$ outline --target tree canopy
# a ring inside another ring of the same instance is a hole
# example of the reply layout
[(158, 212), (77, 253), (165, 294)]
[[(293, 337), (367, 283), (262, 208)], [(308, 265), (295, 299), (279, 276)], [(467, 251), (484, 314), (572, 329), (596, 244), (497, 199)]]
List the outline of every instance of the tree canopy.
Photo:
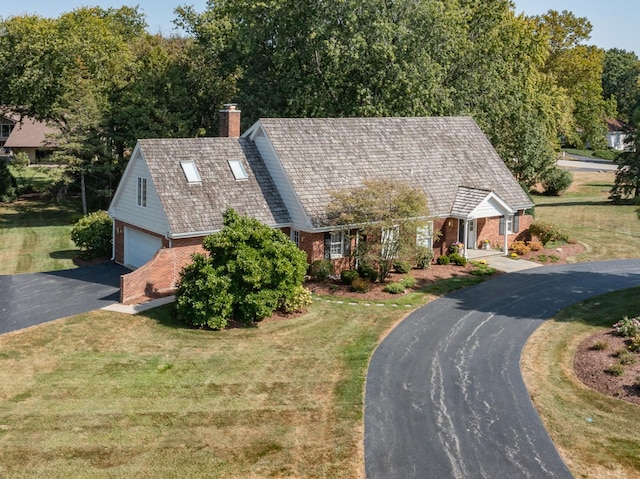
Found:
[(428, 210), (427, 199), (423, 192), (403, 182), (386, 178), (364, 179), (361, 187), (339, 190), (332, 193), (326, 216), (332, 224), (343, 227), (347, 225), (357, 225), (361, 239), (355, 252), (356, 258), (362, 263), (377, 267), (380, 280), (385, 280), (394, 261), (409, 261), (414, 264), (419, 244), (416, 240), (420, 230), (426, 226), (428, 219)]
[[(219, 106), (233, 100), (241, 105), (245, 127), (261, 117), (319, 117), (472, 115), (511, 170), (524, 185), (531, 186), (557, 174), (553, 160), (561, 140), (573, 145), (603, 146), (605, 117), (620, 113), (621, 120), (631, 120), (637, 94), (637, 58), (622, 51), (605, 52), (587, 44), (592, 28), (588, 19), (552, 10), (535, 18), (516, 14), (511, 0), (395, 0), (329, 0), (321, 2), (302, 0), (222, 0), (209, 3), (201, 14), (190, 7), (176, 7), (176, 23), (187, 31), (184, 37), (147, 34), (145, 16), (136, 8), (82, 7), (53, 19), (32, 15), (15, 16), (0, 22), (0, 103), (26, 115), (53, 123), (61, 129), (60, 145), (70, 145), (62, 155), (78, 167), (69, 171), (77, 179), (83, 171), (96, 207), (103, 207), (138, 137), (191, 137), (215, 133)], [(73, 112), (82, 105), (83, 113)]]

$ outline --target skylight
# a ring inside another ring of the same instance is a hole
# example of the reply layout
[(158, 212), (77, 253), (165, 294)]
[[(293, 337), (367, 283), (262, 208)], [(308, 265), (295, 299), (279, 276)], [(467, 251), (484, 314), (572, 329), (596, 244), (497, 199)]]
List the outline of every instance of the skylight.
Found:
[(202, 181), (194, 161), (183, 161), (180, 163), (188, 183), (199, 183)]
[(236, 180), (243, 180), (248, 179), (248, 175), (241, 161), (239, 160), (228, 160), (229, 164)]

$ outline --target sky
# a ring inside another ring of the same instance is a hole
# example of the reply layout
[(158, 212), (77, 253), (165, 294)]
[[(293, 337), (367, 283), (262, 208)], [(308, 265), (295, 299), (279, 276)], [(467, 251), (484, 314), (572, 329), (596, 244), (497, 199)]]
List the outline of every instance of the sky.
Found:
[(513, 0), (516, 6), (516, 12), (528, 15), (538, 15), (551, 10), (559, 11), (568, 10), (578, 17), (587, 17), (592, 25), (591, 39), (585, 43), (595, 45), (606, 50), (616, 48), (634, 52), (640, 56), (640, 35), (638, 31), (638, 20), (640, 16), (640, 0), (619, 0), (615, 1), (597, 0)]
[[(640, 56), (640, 35), (637, 30), (637, 21), (640, 17), (640, 0), (619, 0), (615, 1), (595, 0), (513, 0), (516, 6), (516, 12), (528, 15), (536, 15), (544, 13), (551, 9), (559, 11), (568, 10), (580, 17), (587, 17), (593, 25), (592, 36), (588, 43), (605, 49), (618, 48), (634, 52)], [(5, 2), (0, 9), (0, 16), (5, 19), (12, 15), (33, 14), (54, 18), (63, 13), (85, 5), (97, 5), (103, 8), (118, 8), (124, 4), (132, 6), (139, 5), (141, 11), (145, 13), (149, 31), (166, 35), (178, 32), (172, 23), (175, 18), (174, 9), (180, 5), (193, 5), (197, 12), (205, 11), (207, 0), (124, 0), (117, 1), (101, 0), (20, 0), (12, 2)]]

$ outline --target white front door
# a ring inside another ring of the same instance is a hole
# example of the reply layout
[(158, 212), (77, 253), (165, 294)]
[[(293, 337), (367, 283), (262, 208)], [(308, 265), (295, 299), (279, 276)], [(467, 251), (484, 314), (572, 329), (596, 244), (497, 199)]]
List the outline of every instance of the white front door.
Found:
[(467, 242), (468, 244), (464, 246), (469, 249), (475, 249), (477, 241), (477, 235), (476, 231), (477, 227), (477, 219), (472, 220), (467, 222), (468, 227), (467, 238)]

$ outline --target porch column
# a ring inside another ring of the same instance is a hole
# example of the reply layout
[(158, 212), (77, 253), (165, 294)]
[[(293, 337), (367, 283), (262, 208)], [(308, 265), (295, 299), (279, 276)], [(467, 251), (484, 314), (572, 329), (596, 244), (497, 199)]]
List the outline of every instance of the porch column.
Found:
[(463, 255), (465, 259), (468, 259), (468, 253), (467, 255), (468, 247), (468, 236), (469, 220), (468, 218), (464, 220), (465, 228), (464, 226), (463, 239), (464, 246), (463, 251)]
[(505, 219), (505, 228), (504, 239), (503, 252), (506, 257), (508, 253), (508, 234), (507, 223)]

